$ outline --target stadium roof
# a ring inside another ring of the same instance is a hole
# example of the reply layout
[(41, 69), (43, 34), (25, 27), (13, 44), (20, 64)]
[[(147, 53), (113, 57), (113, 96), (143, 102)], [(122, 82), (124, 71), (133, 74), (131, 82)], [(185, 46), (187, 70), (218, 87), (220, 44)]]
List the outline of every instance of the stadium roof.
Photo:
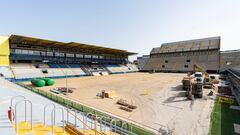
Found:
[(176, 52), (181, 52), (194, 51), (205, 50), (220, 49), (220, 37), (218, 36), (219, 37), (214, 37), (198, 39), (182, 41), (166, 43), (164, 43), (160, 46), (162, 47), (153, 48), (151, 52), (151, 54), (167, 53)]
[(98, 46), (94, 45), (87, 44), (74, 42), (67, 42), (69, 43), (55, 41), (43, 39), (31, 37), (24, 36), (18, 35), (11, 35), (9, 38), (10, 42), (13, 43), (30, 44), (42, 46), (55, 47), (73, 48), (76, 49), (84, 49), (96, 51), (100, 51), (106, 53), (115, 54), (130, 55), (134, 55), (138, 53), (131, 52), (125, 51), (127, 50), (116, 49), (105, 47)]

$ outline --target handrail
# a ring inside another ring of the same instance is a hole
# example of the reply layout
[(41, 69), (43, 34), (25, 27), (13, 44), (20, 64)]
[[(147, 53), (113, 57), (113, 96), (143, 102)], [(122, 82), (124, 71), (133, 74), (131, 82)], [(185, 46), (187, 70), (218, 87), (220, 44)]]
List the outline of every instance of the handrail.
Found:
[[(88, 119), (90, 114), (91, 118), (94, 114), (92, 112), (90, 112), (86, 114), (86, 125), (88, 122), (87, 117)], [(93, 127), (93, 123), (94, 122), (90, 121), (91, 126), (91, 130)]]
[[(100, 132), (96, 130), (94, 130), (90, 127), (83, 121), (79, 118), (77, 117), (76, 116), (76, 120), (80, 121), (83, 125), (84, 126), (85, 126), (89, 129), (95, 132), (96, 135), (96, 133), (100, 135), (105, 135)], [(75, 114), (73, 114), (73, 113), (69, 111), (69, 113), (70, 115), (75, 116)]]
[[(114, 127), (115, 127), (114, 130), (115, 134), (116, 135), (116, 127), (117, 127), (116, 124), (117, 121), (114, 119), (112, 119), (110, 123), (110, 129), (114, 129), (113, 128)], [(114, 122), (114, 126), (113, 125), (113, 121)], [(112, 134), (111, 132), (110, 135)]]
[(59, 107), (55, 108), (54, 108), (51, 113), (51, 117), (52, 127), (52, 133), (54, 133), (55, 120), (56, 116), (55, 118), (56, 114), (55, 116), (56, 112), (57, 108), (58, 109), (62, 111), (62, 117), (63, 127), (62, 125), (63, 129), (63, 134), (65, 132), (64, 121), (65, 123), (64, 118), (64, 112), (63, 108)]
[[(100, 133), (102, 132), (106, 131), (106, 127), (105, 130), (103, 131), (102, 129), (101, 131), (102, 127), (101, 129), (101, 122), (102, 124), (105, 123), (105, 126), (107, 126), (107, 122), (108, 123), (106, 120), (104, 121), (102, 119), (107, 117), (101, 116), (99, 120), (100, 120), (100, 128), (100, 132), (99, 131), (93, 129), (86, 124), (88, 123), (86, 123), (79, 118), (80, 117), (76, 117), (76, 119), (80, 121), (83, 125), (84, 126), (85, 126), (89, 129), (95, 132), (95, 134), (105, 135), (103, 134), (105, 133)], [(126, 134), (137, 135), (134, 133), (132, 133), (132, 131), (128, 131), (127, 129), (121, 128), (116, 125), (117, 120), (113, 119), (109, 124), (110, 124), (110, 129), (115, 129), (114, 133), (115, 132), (116, 135), (116, 131), (120, 131), (121, 133)], [(76, 115), (71, 112), (69, 112), (70, 115), (74, 116)], [(122, 125), (124, 126), (124, 124), (128, 124), (126, 122)], [(88, 115), (90, 114), (91, 114), (93, 113), (88, 113)], [(87, 114), (86, 116), (84, 117), (87, 117)], [(93, 114), (92, 116), (94, 116)], [(114, 125), (113, 123), (114, 121)], [(132, 130), (132, 126), (131, 129)]]
[(30, 107), (31, 113), (30, 112), (31, 115), (31, 131), (33, 126), (32, 125), (33, 124), (32, 119), (32, 102), (29, 100), (23, 99), (25, 100), (17, 101), (19, 102), (15, 104), (15, 130), (17, 133), (18, 129), (17, 116), (17, 105), (18, 105), (22, 102), (24, 101), (25, 103), (25, 123), (26, 121), (26, 116), (27, 118), (26, 113), (26, 109), (27, 105), (26, 107), (26, 102), (30, 103)]
[[(127, 128), (127, 123), (125, 122), (123, 123), (122, 124), (122, 129), (123, 129), (127, 130), (128, 126)], [(123, 134), (122, 130), (121, 133), (122, 134)], [(124, 128), (125, 125), (126, 128)]]
[(26, 97), (21, 95), (16, 96), (12, 97), (10, 103), (10, 107), (12, 107), (13, 100), (17, 98), (21, 98), (26, 99)]
[(46, 108), (51, 105), (53, 106), (53, 110), (54, 109), (56, 108), (55, 104), (51, 103), (47, 104), (44, 106), (44, 127), (46, 123)]
[[(106, 122), (106, 118), (103, 116), (101, 116), (100, 119), (100, 132), (102, 132), (106, 131), (106, 125), (107, 127)], [(103, 120), (104, 122), (103, 118), (105, 118), (105, 124), (104, 128), (105, 127), (103, 131), (102, 129), (102, 125), (104, 125)]]
[[(17, 98), (27, 99), (25, 98), (27, 97), (20, 95), (12, 97), (10, 103), (10, 108), (12, 112), (12, 107), (13, 109), (12, 105), (13, 107), (12, 103), (13, 105), (13, 100)], [(26, 114), (27, 116), (26, 111), (26, 107), (25, 108), (25, 122), (26, 120)], [(25, 107), (26, 105), (26, 103), (25, 101)]]

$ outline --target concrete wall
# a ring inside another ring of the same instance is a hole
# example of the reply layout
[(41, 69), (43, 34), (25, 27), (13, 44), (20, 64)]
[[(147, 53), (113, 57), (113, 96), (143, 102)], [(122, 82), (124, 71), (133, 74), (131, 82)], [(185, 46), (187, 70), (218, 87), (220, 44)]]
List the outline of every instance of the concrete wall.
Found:
[(221, 52), (220, 59), (220, 71), (223, 71), (230, 68), (232, 69), (236, 69), (240, 70), (240, 50), (232, 50), (230, 51), (225, 51)]

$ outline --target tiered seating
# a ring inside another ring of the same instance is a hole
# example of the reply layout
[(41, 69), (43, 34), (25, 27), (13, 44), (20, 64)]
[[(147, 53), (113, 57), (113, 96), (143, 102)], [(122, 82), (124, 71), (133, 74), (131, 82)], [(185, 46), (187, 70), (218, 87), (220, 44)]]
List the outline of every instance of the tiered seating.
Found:
[(49, 65), (45, 64), (38, 64), (38, 68), (49, 68)]
[(114, 74), (115, 73), (122, 73), (133, 72), (133, 70), (131, 68), (124, 65), (112, 64), (107, 64), (103, 65), (112, 73)]
[(13, 78), (14, 76), (10, 68), (8, 67), (0, 67), (0, 73), (6, 78)]
[(15, 77), (15, 79), (26, 79), (33, 78), (44, 77), (44, 75), (41, 70), (42, 69), (38, 69), (36, 68), (31, 64), (13, 63), (15, 64), (11, 64), (11, 66), (13, 73)]
[(107, 69), (103, 66), (101, 65), (85, 65), (87, 64), (83, 65), (84, 70), (85, 69), (91, 74), (95, 76), (107, 75), (108, 73)]
[(32, 64), (24, 63), (14, 63), (10, 65), (12, 66), (10, 67), (15, 68), (35, 68)]
[(74, 76), (75, 75), (72, 70), (73, 69), (68, 68), (70, 69), (64, 68), (66, 69), (62, 69), (63, 73), (68, 76)]
[(15, 78), (16, 79), (26, 79), (33, 78), (44, 77), (44, 75), (41, 70), (42, 69), (26, 68), (12, 68)]
[(67, 64), (72, 68), (80, 68), (80, 65), (76, 64)]
[(130, 69), (130, 72), (137, 72), (138, 70), (137, 66), (133, 64), (127, 64), (128, 69)]
[(69, 68), (67, 64), (59, 64), (57, 65), (61, 68)]
[(72, 69), (72, 70), (75, 75), (81, 76), (85, 76), (87, 74), (80, 68), (76, 68)]
[(50, 63), (48, 64), (50, 68), (59, 68), (58, 64)]
[(65, 76), (64, 72), (60, 69), (55, 69), (57, 68), (53, 69), (50, 68), (49, 67), (47, 76), (50, 77), (61, 77)]
[(15, 79), (23, 79), (45, 77), (55, 77), (76, 76), (83, 76), (92, 75), (96, 76), (109, 75), (109, 73), (123, 73), (134, 72), (138, 71), (137, 67), (135, 65), (131, 64), (124, 65), (112, 64), (108, 64), (104, 65), (96, 64), (89, 65), (89, 64), (56, 64), (52, 63), (46, 64), (20, 64), (16, 63), (18, 64), (11, 64), (12, 71), (8, 68), (0, 68), (0, 73), (1, 73), (10, 78), (15, 76)]

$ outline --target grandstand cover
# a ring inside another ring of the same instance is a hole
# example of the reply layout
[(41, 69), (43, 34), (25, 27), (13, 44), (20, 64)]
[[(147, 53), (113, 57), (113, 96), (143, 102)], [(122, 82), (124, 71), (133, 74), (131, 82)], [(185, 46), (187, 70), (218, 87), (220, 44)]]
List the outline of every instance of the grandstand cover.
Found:
[(13, 43), (17, 44), (28, 44), (42, 46), (54, 47), (69, 48), (83, 50), (83, 49), (90, 50), (93, 52), (95, 51), (105, 53), (115, 54), (124, 55), (134, 55), (138, 53), (129, 52), (125, 50), (109, 48), (105, 47), (102, 47), (94, 45), (80, 43), (72, 42), (67, 42), (69, 43), (55, 41), (43, 39), (30, 37), (17, 35), (11, 35), (9, 38), (10, 43), (13, 44)]

